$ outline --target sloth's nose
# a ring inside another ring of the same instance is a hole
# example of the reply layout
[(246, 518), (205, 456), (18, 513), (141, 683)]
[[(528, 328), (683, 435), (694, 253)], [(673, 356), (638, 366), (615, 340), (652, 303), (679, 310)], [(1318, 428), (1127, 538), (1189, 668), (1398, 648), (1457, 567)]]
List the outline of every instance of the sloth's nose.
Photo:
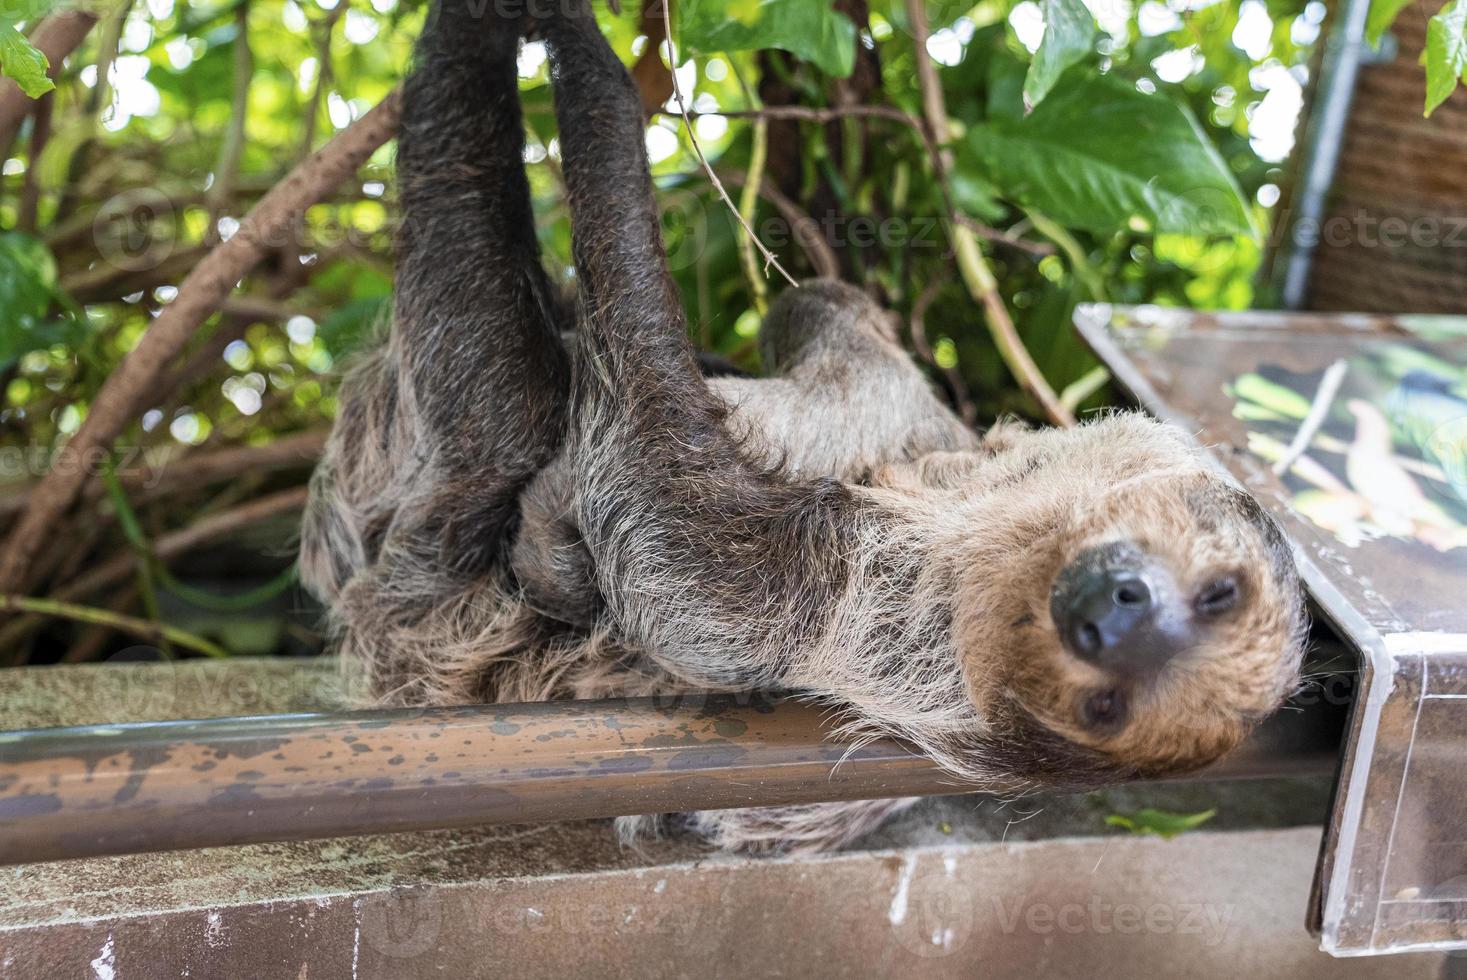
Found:
[(1123, 542), (1086, 549), (1057, 576), (1051, 599), (1051, 613), (1065, 646), (1076, 656), (1105, 670), (1128, 675), (1144, 675), (1154, 672), (1195, 641), (1188, 612), (1183, 608), (1170, 608), (1178, 604), (1168, 576), (1135, 547)]

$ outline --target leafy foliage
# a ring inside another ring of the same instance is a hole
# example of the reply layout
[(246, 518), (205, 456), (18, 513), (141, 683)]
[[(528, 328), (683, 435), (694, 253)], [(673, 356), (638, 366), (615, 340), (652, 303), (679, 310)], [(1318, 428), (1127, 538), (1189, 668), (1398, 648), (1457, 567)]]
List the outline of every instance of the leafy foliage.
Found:
[(1123, 828), (1136, 835), (1153, 835), (1168, 839), (1197, 828), (1215, 816), (1217, 810), (1213, 809), (1191, 814), (1182, 814), (1151, 808), (1143, 808), (1131, 814), (1115, 814), (1107, 816), (1105, 822), (1109, 826)]
[(769, 2), (763, 0), (689, 0), (680, 5), (680, 36), (690, 52), (708, 53), (758, 50), (772, 48), (784, 50), (811, 62), (831, 76), (844, 77), (850, 74), (854, 63), (856, 28), (853, 22), (829, 3)]
[(1078, 68), (1064, 77), (1047, 100), (1026, 117), (1006, 112), (992, 123), (971, 128), (968, 145), (985, 175), (1010, 199), (1040, 211), (1069, 227), (1104, 233), (1124, 228), (1202, 236), (1253, 233), (1251, 218), (1236, 181), (1186, 108), (1161, 95), (1144, 93), (1122, 79), (1109, 76), (1094, 77)]
[(54, 88), (54, 84), (46, 73), (50, 66), (45, 55), (40, 51), (10, 23), (0, 21), (0, 74), (15, 81), (26, 95), (36, 99)]
[(1467, 4), (1459, 0), (1453, 0), (1429, 21), (1424, 55), (1427, 81), (1426, 111), (1428, 115), (1451, 95), (1460, 80), (1467, 80)]
[(1043, 6), (1045, 27), (1042, 41), (1029, 66), (1024, 83), (1023, 93), (1026, 106), (1032, 108), (1040, 103), (1067, 69), (1091, 56), (1097, 32), (1093, 16), (1081, 0), (1044, 0)]
[(0, 368), (10, 367), (23, 353), (76, 337), (74, 320), (66, 316), (49, 316), (61, 300), (56, 291), (56, 267), (53, 257), (44, 243), (33, 237), (19, 232), (0, 233)]
[[(1426, 46), (1422, 54), (1426, 75), (1425, 115), (1430, 116), (1456, 89), (1459, 82), (1467, 82), (1467, 4), (1459, 0), (1449, 0), (1428, 23)], [(1373, 0), (1367, 17), (1366, 38), (1373, 45), (1377, 45), (1402, 11), (1411, 5), (1409, 0)]]

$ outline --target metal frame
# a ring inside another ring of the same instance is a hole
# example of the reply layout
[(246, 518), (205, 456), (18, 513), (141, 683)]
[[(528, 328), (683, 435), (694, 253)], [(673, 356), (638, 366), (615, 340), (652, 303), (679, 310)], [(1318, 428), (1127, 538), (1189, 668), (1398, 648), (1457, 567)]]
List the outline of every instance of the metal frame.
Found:
[(1329, 192), (1334, 180), (1360, 67), (1370, 51), (1364, 35), (1371, 0), (1344, 0), (1326, 37), (1314, 104), (1304, 125), (1302, 155), (1303, 165), (1293, 213), (1288, 219), (1288, 230), (1280, 287), (1280, 300), (1285, 309), (1302, 309), (1306, 303), (1311, 273)]

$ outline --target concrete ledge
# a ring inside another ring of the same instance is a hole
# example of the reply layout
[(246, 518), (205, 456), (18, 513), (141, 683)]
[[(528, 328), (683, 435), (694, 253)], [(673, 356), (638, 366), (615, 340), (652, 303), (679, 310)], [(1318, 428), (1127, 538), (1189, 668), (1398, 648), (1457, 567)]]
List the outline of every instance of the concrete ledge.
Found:
[[(429, 835), (419, 840), (372, 839), (306, 856), (256, 848), (35, 867), (5, 883), (0, 969), (7, 978), (99, 977), (290, 978), (542, 977), (829, 976), (874, 977), (1094, 977), (1098, 976), (1439, 977), (1442, 958), (1418, 955), (1338, 962), (1319, 952), (1301, 926), (1319, 828), (1193, 834), (1174, 842), (1128, 837), (955, 845), (852, 852), (813, 860), (698, 859), (682, 845), (659, 845), (656, 855), (617, 854), (573, 826), (488, 835)], [(72, 883), (72, 901), (36, 895), (37, 875)], [(544, 862), (564, 869), (554, 873), (514, 873)], [(288, 865), (303, 875), (289, 888), (281, 876)], [(214, 904), (231, 887), (237, 897)], [(140, 888), (139, 874), (156, 879)]]

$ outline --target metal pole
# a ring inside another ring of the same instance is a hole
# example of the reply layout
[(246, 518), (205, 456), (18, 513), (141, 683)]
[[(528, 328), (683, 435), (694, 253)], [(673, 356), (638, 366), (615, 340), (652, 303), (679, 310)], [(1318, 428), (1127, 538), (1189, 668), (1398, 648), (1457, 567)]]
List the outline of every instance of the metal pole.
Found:
[[(253, 717), (33, 730), (0, 734), (0, 864), (186, 848), (512, 823), (999, 789), (959, 785), (929, 760), (890, 740), (852, 747), (825, 740), (827, 711), (799, 702), (690, 695), (672, 699), (570, 702)], [(1324, 771), (1334, 764), (1333, 738), (1302, 733), (1302, 713), (1288, 713), (1202, 778), (1240, 778)]]
[(1302, 174), (1289, 229), (1289, 248), (1284, 269), (1281, 302), (1285, 309), (1302, 309), (1305, 303), (1313, 261), (1321, 233), (1327, 197), (1334, 179), (1363, 53), (1366, 49), (1365, 28), (1371, 0), (1345, 0), (1338, 22), (1328, 35), (1315, 96), (1316, 102), (1307, 123), (1304, 137)]

